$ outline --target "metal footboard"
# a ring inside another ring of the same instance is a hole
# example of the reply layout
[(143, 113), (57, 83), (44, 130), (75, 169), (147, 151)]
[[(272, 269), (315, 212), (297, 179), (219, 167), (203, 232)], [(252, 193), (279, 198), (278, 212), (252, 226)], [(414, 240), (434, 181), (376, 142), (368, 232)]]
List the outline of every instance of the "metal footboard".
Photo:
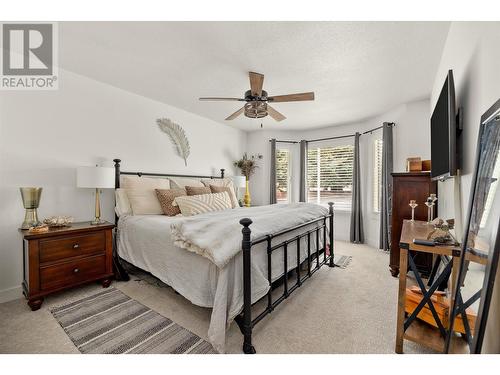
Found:
[[(334, 216), (333, 203), (329, 201), (329, 214), (308, 222), (252, 241), (250, 227), (252, 220), (248, 218), (244, 218), (239, 221), (242, 226), (243, 276), (243, 283), (244, 305), (242, 314), (235, 319), (244, 336), (243, 351), (247, 354), (255, 354), (256, 350), (252, 344), (252, 330), (255, 325), (274, 310), (278, 305), (286, 299), (321, 267), (326, 264), (330, 267), (335, 267), (334, 260), (334, 231), (333, 224)], [(267, 275), (270, 288), (267, 295), (262, 298), (267, 298), (267, 307), (258, 315), (252, 319), (251, 285), (251, 251), (253, 246), (265, 242), (267, 243)], [(273, 301), (272, 293), (273, 289), (272, 274), (272, 253), (283, 247), (283, 294)], [(315, 228), (305, 231), (292, 238), (273, 245), (271, 241), (275, 238), (316, 223), (320, 223)], [(289, 272), (288, 267), (288, 245), (296, 241), (297, 262), (296, 267)], [(307, 271), (303, 276), (301, 272), (301, 263), (301, 238), (306, 238), (307, 248)], [(296, 272), (296, 280), (293, 285), (289, 285), (288, 275), (292, 272)], [(320, 249), (319, 237), (323, 235), (323, 245)], [(311, 236), (315, 232), (315, 244), (311, 243)], [(327, 234), (329, 245), (329, 254), (327, 254)], [(317, 266), (311, 268), (314, 258)]]

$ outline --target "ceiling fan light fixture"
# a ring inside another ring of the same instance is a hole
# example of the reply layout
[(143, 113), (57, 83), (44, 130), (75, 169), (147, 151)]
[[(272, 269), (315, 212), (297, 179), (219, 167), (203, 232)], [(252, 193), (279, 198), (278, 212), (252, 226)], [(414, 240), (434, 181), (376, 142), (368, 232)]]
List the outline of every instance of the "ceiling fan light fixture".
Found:
[(253, 118), (262, 118), (267, 116), (267, 104), (264, 102), (247, 102), (244, 107), (245, 108), (244, 113), (246, 117)]

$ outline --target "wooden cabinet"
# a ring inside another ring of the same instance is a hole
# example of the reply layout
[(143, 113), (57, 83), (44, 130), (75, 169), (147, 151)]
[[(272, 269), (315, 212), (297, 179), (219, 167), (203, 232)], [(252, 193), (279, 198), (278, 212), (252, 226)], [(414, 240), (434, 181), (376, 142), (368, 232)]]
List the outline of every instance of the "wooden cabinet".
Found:
[[(427, 221), (427, 207), (425, 204), (427, 197), (432, 193), (437, 194), (437, 182), (431, 180), (430, 172), (411, 172), (409, 173), (393, 173), (392, 206), (391, 237), (390, 264), (390, 269), (391, 273), (395, 278), (399, 273), (400, 250), (399, 243), (404, 219), (411, 219), (411, 209), (408, 202), (414, 198), (419, 206), (415, 208), (415, 220)], [(415, 253), (409, 252), (414, 258), (417, 268), (422, 274), (427, 275), (430, 273), (432, 266), (432, 254), (426, 253)], [(437, 217), (437, 204), (434, 208), (434, 216)]]
[(23, 250), (24, 270), (23, 292), (28, 300), (28, 304), (32, 310), (38, 310), (43, 302), (43, 298), (49, 294), (92, 281), (101, 280), (103, 287), (108, 287), (113, 276), (112, 265), (112, 232), (114, 225), (107, 223), (94, 226), (85, 221), (84, 223), (75, 223), (70, 227), (54, 228), (44, 233), (30, 233), (26, 231), (21, 231), (23, 238)]

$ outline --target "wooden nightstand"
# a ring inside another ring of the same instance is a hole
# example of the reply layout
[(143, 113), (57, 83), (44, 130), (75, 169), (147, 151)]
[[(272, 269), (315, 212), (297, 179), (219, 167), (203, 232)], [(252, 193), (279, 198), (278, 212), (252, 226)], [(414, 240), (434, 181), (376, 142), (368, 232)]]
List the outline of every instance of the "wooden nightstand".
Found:
[(38, 310), (41, 306), (46, 295), (92, 281), (101, 280), (103, 287), (108, 287), (113, 276), (112, 263), (112, 251), (113, 247), (112, 234), (113, 224), (107, 223), (92, 226), (88, 221), (79, 223), (73, 223), (71, 227), (49, 229), (46, 233), (30, 233), (26, 230), (21, 231), (23, 238), (23, 293), (28, 300), (28, 304), (33, 311)]

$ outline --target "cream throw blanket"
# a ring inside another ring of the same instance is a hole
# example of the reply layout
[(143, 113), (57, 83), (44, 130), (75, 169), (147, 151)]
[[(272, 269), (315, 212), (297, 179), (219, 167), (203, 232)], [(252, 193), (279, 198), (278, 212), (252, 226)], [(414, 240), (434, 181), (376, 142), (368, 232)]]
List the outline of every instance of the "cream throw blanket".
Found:
[(241, 251), (242, 233), (242, 225), (238, 222), (245, 217), (251, 218), (253, 222), (250, 226), (252, 239), (256, 239), (266, 235), (275, 233), (307, 222), (328, 214), (328, 209), (319, 205), (307, 203), (297, 203), (293, 204), (279, 204), (246, 208), (242, 208), (220, 211), (187, 218), (171, 224), (172, 237), (175, 245), (205, 257), (214, 263), (217, 267), (222, 268)]

